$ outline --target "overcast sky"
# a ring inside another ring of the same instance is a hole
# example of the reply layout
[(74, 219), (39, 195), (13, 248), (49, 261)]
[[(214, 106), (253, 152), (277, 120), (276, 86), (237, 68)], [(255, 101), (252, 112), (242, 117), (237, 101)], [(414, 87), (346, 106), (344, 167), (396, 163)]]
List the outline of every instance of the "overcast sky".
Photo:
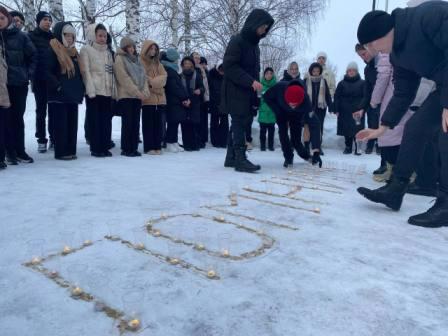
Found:
[[(358, 24), (365, 13), (372, 9), (372, 0), (331, 0), (324, 14), (318, 21), (315, 28), (312, 33), (311, 39), (305, 50), (299, 51), (299, 55), (303, 53), (305, 58), (312, 60), (320, 50), (327, 52), (330, 61), (338, 66), (338, 80), (344, 75), (346, 67), (350, 61), (357, 61), (361, 68), (362, 62), (354, 51), (354, 47), (357, 41), (356, 35)], [(407, 0), (389, 0), (389, 12), (398, 7), (406, 7)], [(377, 9), (385, 9), (385, 0), (378, 0)], [(307, 69), (300, 69), (303, 74)]]

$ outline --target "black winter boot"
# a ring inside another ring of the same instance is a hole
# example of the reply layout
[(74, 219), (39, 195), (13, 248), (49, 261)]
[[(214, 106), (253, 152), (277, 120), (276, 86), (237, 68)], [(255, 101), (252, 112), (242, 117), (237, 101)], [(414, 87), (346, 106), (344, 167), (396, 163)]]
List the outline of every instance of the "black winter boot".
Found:
[(408, 221), (409, 224), (422, 227), (429, 228), (439, 228), (444, 226), (448, 226), (448, 195), (442, 193), (437, 199), (433, 207), (424, 213), (410, 217)]
[(285, 168), (291, 168), (293, 165), (293, 158), (289, 159), (290, 158), (286, 159), (285, 160), (283, 166)]
[(311, 156), (310, 142), (309, 141), (305, 141), (307, 142), (304, 142), (304, 146), (306, 151), (307, 151), (310, 156)]
[(402, 202), (408, 186), (410, 180), (405, 180), (392, 177), (389, 183), (382, 187), (374, 190), (362, 187), (358, 188), (357, 191), (366, 198), (371, 201), (377, 203), (381, 203), (394, 210), (397, 211), (401, 208)]
[(379, 168), (374, 171), (373, 170), (373, 175), (381, 175), (385, 173), (387, 169), (387, 165), (385, 163), (384, 165), (382, 164)]
[(229, 144), (227, 147), (227, 152), (225, 160), (224, 167), (229, 168), (234, 168), (235, 166), (235, 152), (233, 146)]
[(246, 154), (246, 147), (239, 147), (234, 149), (235, 155), (235, 170), (239, 172), (245, 172), (252, 173), (261, 169), (261, 166), (257, 165), (255, 165), (248, 160)]

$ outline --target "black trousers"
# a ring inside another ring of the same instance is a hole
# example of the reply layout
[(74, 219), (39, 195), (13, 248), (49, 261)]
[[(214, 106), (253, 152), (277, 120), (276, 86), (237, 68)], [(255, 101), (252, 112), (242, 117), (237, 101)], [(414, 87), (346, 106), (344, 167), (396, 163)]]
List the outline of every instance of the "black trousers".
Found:
[[(33, 82), (33, 90), (35, 98), (36, 108), (36, 131), (35, 135), (38, 143), (46, 143), (48, 142), (46, 130), (47, 104), (48, 104), (47, 93), (47, 82), (44, 80), (37, 80)], [(48, 131), (51, 142), (53, 138), (52, 129), (53, 131), (52, 122), (53, 122), (51, 113), (49, 111), (48, 116)]]
[(90, 136), (89, 121), (88, 123), (89, 118), (90, 106), (90, 101), (86, 95), (85, 98), (85, 112), (84, 127), (85, 137), (86, 141), (90, 141)]
[(253, 121), (253, 116), (248, 114), (249, 115), (231, 115), (231, 125), (229, 134), (228, 139), (228, 146), (235, 148), (241, 148), (246, 146), (247, 134), (248, 129), (250, 129)]
[(348, 136), (344, 136), (345, 142), (345, 146), (351, 149), (353, 148), (353, 143), (355, 142), (355, 138), (353, 137)]
[(209, 122), (208, 118), (209, 112), (209, 102), (204, 102), (201, 104), (200, 111), (200, 121), (199, 130), (200, 140), (201, 144), (204, 144), (208, 142), (208, 134)]
[(320, 126), (321, 136), (323, 137), (324, 130), (324, 126), (326, 115), (327, 109), (316, 109), (315, 113), (317, 116), (319, 120)]
[(163, 135), (162, 116), (166, 109), (166, 105), (146, 105), (142, 107), (142, 128), (144, 148), (145, 153), (152, 150), (161, 150), (162, 144), (162, 133)]
[(23, 154), (25, 151), (25, 132), (24, 115), (26, 108), (26, 102), (28, 91), (28, 85), (23, 86), (8, 86), (8, 92), (11, 105), (5, 117), (6, 127), (5, 132), (5, 143), (6, 151), (13, 156)]
[(65, 156), (69, 156), (76, 155), (77, 145), (78, 117), (78, 104), (74, 103), (49, 103), (48, 106), (49, 113), (52, 113), (53, 117), (53, 124), (54, 128), (53, 130), (54, 142), (55, 158), (59, 158)]
[(190, 121), (185, 121), (181, 123), (182, 137), (184, 149), (188, 151), (193, 150), (198, 150), (200, 147), (200, 139), (198, 136), (200, 127), (200, 123), (194, 123)]
[(174, 144), (178, 143), (178, 130), (180, 123), (178, 122), (168, 122), (167, 125), (166, 138), (166, 142), (169, 144)]
[[(379, 106), (374, 109), (370, 107), (368, 108), (366, 112), (367, 116), (367, 122), (368, 128), (372, 129), (376, 129), (379, 127), (380, 107), (381, 106)], [(369, 140), (367, 144), (367, 148), (371, 148), (372, 149), (377, 141), (376, 139), (372, 139), (374, 140)]]
[(121, 142), (121, 150), (127, 153), (132, 153), (138, 151), (139, 139), (140, 124), (141, 106), (141, 100), (139, 99), (126, 98), (118, 101), (118, 106), (117, 106), (122, 113)]
[(275, 125), (275, 124), (260, 123), (260, 146), (265, 148), (266, 146), (266, 134), (268, 137), (268, 147), (273, 149), (274, 145)]
[(245, 131), (246, 141), (250, 143), (253, 141), (252, 134), (252, 126), (254, 118), (251, 114), (249, 121), (248, 119), (248, 121)]
[(440, 161), (438, 147), (438, 140), (439, 136), (438, 131), (431, 141), (426, 145), (422, 160), (420, 162), (416, 171), (417, 175), (415, 182), (418, 186), (425, 188), (430, 188), (435, 189), (439, 180), (440, 174)]
[(397, 146), (393, 146), (381, 147), (381, 159), (390, 164), (395, 165), (398, 157), (399, 149), (400, 151), (400, 147), (399, 145)]
[(227, 143), (227, 139), (229, 131), (229, 119), (227, 114), (223, 114), (213, 113), (212, 115), (211, 113), (210, 135), (211, 142), (214, 147), (226, 147)]
[(90, 151), (94, 153), (104, 153), (108, 151), (110, 146), (110, 132), (112, 120), (112, 112), (111, 105), (112, 101), (111, 97), (101, 96), (97, 96), (94, 98), (87, 98), (89, 106), (89, 111), (88, 120), (90, 136)]
[(398, 158), (397, 163), (394, 168), (394, 175), (400, 178), (409, 179), (414, 171), (416, 171), (421, 160), (423, 159), (426, 146), (432, 141), (435, 132), (439, 132), (438, 147), (441, 162), (439, 188), (441, 192), (448, 194), (448, 133), (444, 133), (441, 129), (441, 117), (443, 109), (440, 103), (440, 89), (431, 94), (419, 109), (415, 113), (406, 124)]
[(7, 108), (0, 107), (0, 163), (5, 161), (6, 148), (5, 148), (6, 128), (6, 117), (8, 112)]
[(303, 121), (301, 116), (297, 114), (279, 114), (277, 117), (277, 122), (281, 146), (284, 158), (287, 160), (292, 160), (294, 156), (294, 148), (300, 156), (308, 153), (301, 141), (302, 133), (303, 123), (307, 123), (309, 125), (310, 133), (310, 138), (312, 145), (312, 149), (320, 149), (321, 145), (321, 139), (319, 119), (315, 114), (311, 117), (307, 114)]

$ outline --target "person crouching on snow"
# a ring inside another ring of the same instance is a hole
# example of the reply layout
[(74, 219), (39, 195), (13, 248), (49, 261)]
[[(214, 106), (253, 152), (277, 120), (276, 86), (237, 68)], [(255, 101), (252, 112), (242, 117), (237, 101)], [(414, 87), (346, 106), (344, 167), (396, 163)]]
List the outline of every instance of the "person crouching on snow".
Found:
[[(277, 122), (281, 146), (285, 160), (284, 165), (285, 168), (292, 166), (294, 154), (293, 148), (297, 151), (298, 155), (303, 159), (307, 161), (311, 160), (312, 165), (318, 164), (322, 168), (322, 161), (320, 157), (320, 148), (321, 142), (319, 117), (312, 111), (310, 99), (305, 91), (303, 82), (299, 80), (294, 80), (290, 82), (280, 82), (266, 92), (263, 97), (265, 102), (270, 106), (276, 115)], [(308, 124), (310, 131), (313, 157), (306, 151), (301, 141), (302, 128), (304, 124)], [(291, 135), (290, 138), (288, 134), (288, 128)]]

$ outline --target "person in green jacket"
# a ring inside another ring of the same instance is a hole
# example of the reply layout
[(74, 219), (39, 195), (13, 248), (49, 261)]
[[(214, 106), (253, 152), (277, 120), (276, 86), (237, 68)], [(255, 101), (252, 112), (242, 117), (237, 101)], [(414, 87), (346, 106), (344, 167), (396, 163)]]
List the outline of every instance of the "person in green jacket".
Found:
[[(274, 151), (274, 139), (275, 129), (276, 117), (274, 113), (271, 108), (267, 105), (263, 98), (261, 98), (261, 102), (259, 110), (259, 115), (258, 119), (260, 126), (260, 151), (266, 151), (266, 134), (268, 134), (268, 148), (270, 151)], [(263, 94), (277, 83), (277, 80), (275, 76), (274, 71), (271, 67), (267, 67), (264, 71), (263, 78), (261, 79), (261, 83), (263, 86), (262, 94)]]

